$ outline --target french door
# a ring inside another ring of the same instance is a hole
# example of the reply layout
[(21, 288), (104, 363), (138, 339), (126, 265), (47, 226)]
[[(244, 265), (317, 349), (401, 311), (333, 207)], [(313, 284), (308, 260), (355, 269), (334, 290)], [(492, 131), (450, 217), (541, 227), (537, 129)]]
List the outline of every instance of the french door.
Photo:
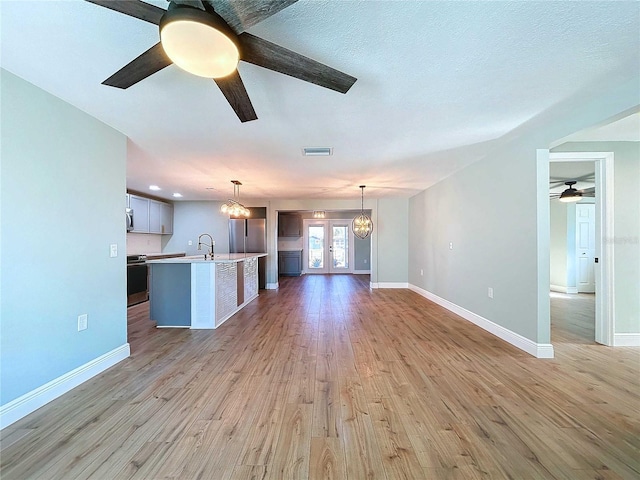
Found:
[(352, 273), (353, 255), (353, 238), (350, 228), (351, 220), (304, 220), (304, 267), (305, 273), (312, 274), (343, 273)]

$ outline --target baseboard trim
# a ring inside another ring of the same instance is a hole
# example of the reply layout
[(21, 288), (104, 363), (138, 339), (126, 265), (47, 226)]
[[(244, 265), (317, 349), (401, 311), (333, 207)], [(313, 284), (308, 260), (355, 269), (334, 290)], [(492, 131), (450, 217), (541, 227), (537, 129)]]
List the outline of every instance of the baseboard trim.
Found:
[(408, 288), (415, 292), (476, 325), (529, 354), (538, 358), (554, 358), (554, 352), (553, 345), (549, 344), (539, 344), (487, 319), (417, 286), (410, 284)]
[(370, 283), (370, 287), (374, 289), (394, 289), (409, 288), (409, 284), (405, 282), (378, 282), (374, 283)]
[(614, 333), (614, 347), (622, 346), (629, 347), (640, 347), (640, 333)]
[(23, 395), (0, 407), (0, 429), (7, 427), (41, 407), (130, 356), (130, 344), (125, 344), (43, 385)]
[(279, 283), (277, 282), (275, 283), (268, 283), (265, 285), (265, 289), (268, 290), (275, 290), (279, 288)]
[(550, 285), (550, 290), (554, 292), (570, 294), (574, 294), (578, 293), (578, 291), (577, 287), (568, 287), (556, 285)]
[(371, 272), (371, 270), (355, 270), (351, 273), (356, 274), (370, 274)]

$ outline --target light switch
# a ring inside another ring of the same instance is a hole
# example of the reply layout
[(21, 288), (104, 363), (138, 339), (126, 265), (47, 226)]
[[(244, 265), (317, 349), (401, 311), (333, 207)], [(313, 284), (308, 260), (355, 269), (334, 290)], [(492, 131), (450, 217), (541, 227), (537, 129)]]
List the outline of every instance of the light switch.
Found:
[(117, 244), (111, 244), (110, 247), (110, 258), (117, 257), (118, 254), (117, 249)]

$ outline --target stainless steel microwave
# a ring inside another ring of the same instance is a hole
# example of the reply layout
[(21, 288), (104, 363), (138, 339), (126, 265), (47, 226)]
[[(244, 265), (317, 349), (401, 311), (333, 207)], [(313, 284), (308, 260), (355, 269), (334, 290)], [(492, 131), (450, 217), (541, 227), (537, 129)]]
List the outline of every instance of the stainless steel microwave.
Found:
[(133, 230), (134, 226), (133, 213), (133, 209), (129, 208), (126, 208), (126, 231), (128, 232)]

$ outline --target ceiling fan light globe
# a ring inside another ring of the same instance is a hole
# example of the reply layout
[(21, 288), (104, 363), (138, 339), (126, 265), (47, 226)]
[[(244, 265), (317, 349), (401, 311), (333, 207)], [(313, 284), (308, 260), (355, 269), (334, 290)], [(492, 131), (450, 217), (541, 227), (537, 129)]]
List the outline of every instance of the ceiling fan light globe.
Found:
[(559, 201), (565, 203), (577, 202), (581, 200), (582, 196), (580, 195), (572, 195), (570, 196), (564, 196), (559, 197)]
[(162, 27), (160, 35), (163, 48), (168, 57), (180, 68), (195, 75), (208, 78), (219, 78), (224, 77), (236, 70), (239, 59), (239, 52), (237, 47), (230, 38), (223, 33), (208, 25), (188, 20), (171, 21)]
[(564, 203), (576, 202), (580, 201), (582, 197), (582, 193), (575, 189), (570, 186), (569, 188), (562, 192), (558, 200)]
[(240, 55), (236, 35), (217, 14), (193, 8), (177, 6), (169, 9), (163, 16), (159, 24), (161, 44), (167, 56), (180, 68), (195, 75), (208, 78), (223, 78), (236, 70)]

